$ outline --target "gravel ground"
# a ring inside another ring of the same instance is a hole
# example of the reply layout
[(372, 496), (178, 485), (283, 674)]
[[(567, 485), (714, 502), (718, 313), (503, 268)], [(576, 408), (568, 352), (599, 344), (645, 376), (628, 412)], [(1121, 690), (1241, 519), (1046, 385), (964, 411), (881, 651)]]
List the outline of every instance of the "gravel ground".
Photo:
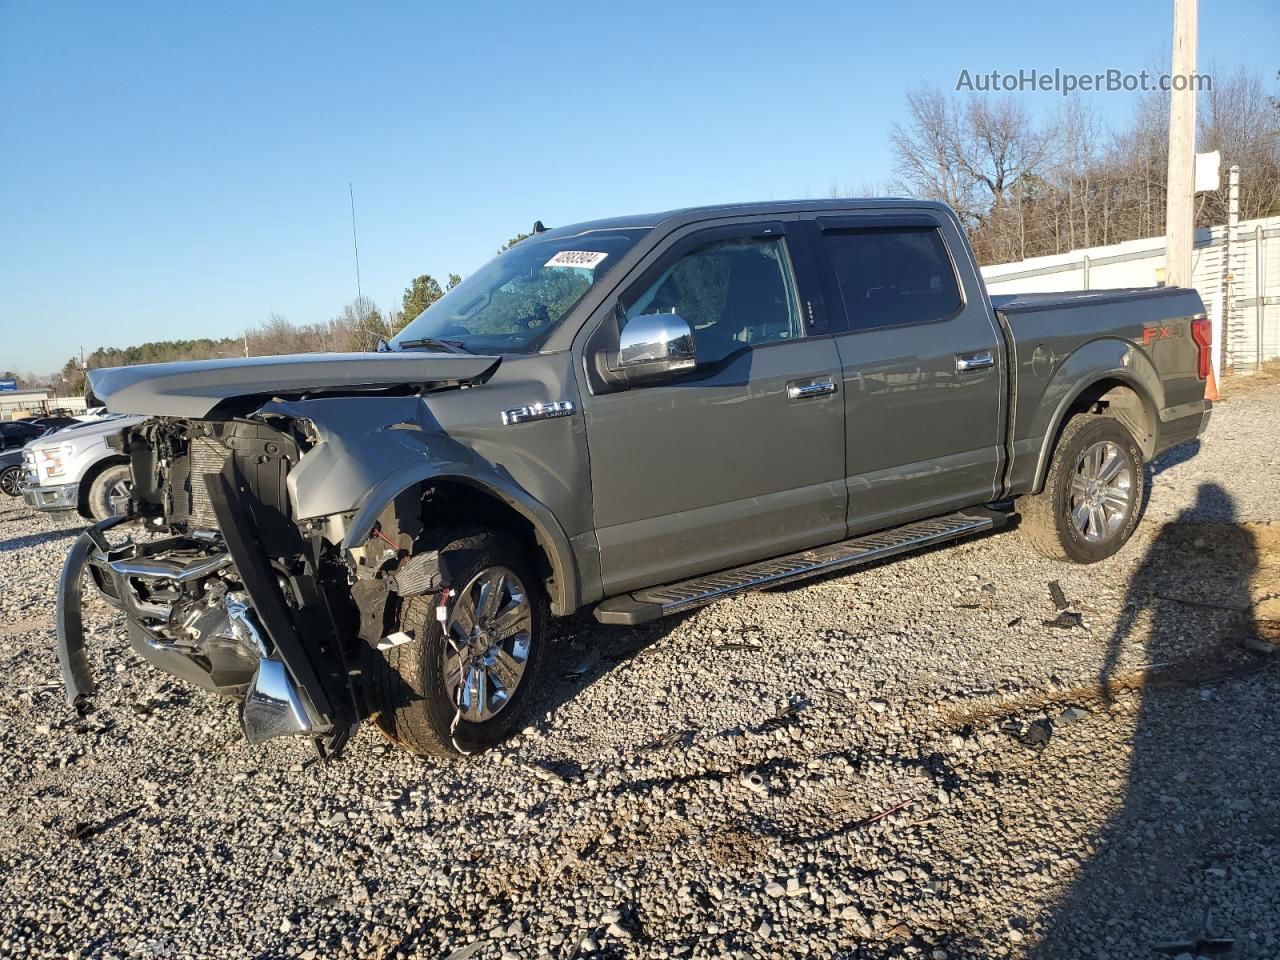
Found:
[[(926, 957), (1126, 958), (1210, 954), (1227, 946), (1235, 958), (1280, 957), (1280, 657), (1250, 651), (1280, 622), (1280, 385), (1259, 385), (1220, 405), (1197, 455), (1172, 450), (1156, 467), (1147, 520), (1121, 555), (1089, 569), (1035, 557), (1014, 533), (989, 536), (843, 576), (732, 600), (642, 629), (602, 628), (584, 615), (560, 624), (550, 683), (521, 736), (477, 760), (456, 765), (412, 758), (364, 729), (337, 763), (315, 764), (308, 744), (283, 740), (252, 749), (241, 739), (232, 705), (141, 666), (110, 609), (95, 600), (88, 611), (91, 657), (102, 687), (93, 713), (77, 721), (58, 689), (52, 622), (56, 572), (79, 525), (0, 504), (0, 714), (0, 878), (0, 955), (126, 957)], [(1051, 596), (1048, 584), (1058, 580), (1068, 605), (1064, 619)]]

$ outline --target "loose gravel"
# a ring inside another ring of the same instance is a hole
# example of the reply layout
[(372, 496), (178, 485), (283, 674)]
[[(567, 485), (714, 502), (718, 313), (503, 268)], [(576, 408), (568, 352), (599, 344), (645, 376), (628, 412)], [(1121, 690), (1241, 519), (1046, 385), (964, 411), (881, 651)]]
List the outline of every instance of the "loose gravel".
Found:
[(117, 615), (98, 600), (87, 608), (91, 659), (101, 687), (93, 712), (79, 719), (64, 704), (52, 643), (56, 574), (80, 523), (0, 503), (0, 765), (0, 955), (30, 957), (719, 957), (1124, 958), (1221, 954), (1242, 958), (1280, 957), (1280, 654), (1271, 654), (1280, 614), (1280, 386), (1261, 385), (1220, 405), (1197, 453), (1175, 449), (1156, 463), (1147, 518), (1121, 555), (1090, 568), (1056, 564), (1032, 555), (1015, 532), (988, 536), (846, 575), (739, 598), (639, 629), (603, 628), (584, 614), (558, 624), (551, 680), (519, 737), (476, 760), (454, 764), (412, 758), (364, 728), (336, 763), (318, 764), (306, 742), (277, 741), (252, 749), (241, 738), (233, 705), (150, 670), (128, 650)]

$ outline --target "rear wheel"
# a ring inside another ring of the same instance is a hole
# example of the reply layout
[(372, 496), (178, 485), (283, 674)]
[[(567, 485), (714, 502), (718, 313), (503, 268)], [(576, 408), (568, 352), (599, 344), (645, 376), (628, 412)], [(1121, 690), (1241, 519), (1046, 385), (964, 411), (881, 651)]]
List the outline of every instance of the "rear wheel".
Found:
[(1042, 493), (1019, 500), (1023, 534), (1037, 551), (1050, 558), (1077, 563), (1094, 563), (1116, 553), (1129, 539), (1140, 517), (1145, 479), (1141, 449), (1128, 430), (1115, 419), (1096, 415), (1080, 415), (1069, 421), (1057, 443)]
[(132, 483), (130, 468), (127, 464), (117, 464), (106, 469), (96, 477), (90, 487), (87, 497), (87, 507), (92, 519), (99, 521), (126, 511), (131, 493)]
[(502, 740), (518, 722), (522, 710), (537, 683), (544, 655), (546, 615), (542, 584), (521, 543), (498, 531), (485, 531), (454, 539), (440, 552), (451, 554), (447, 564), (454, 578), (443, 624), (437, 617), (438, 594), (426, 594), (408, 598), (401, 609), (400, 627), (411, 639), (387, 650), (368, 649), (367, 683), (375, 723), (392, 739), (416, 753), (452, 757), (480, 752)]
[(9, 466), (0, 473), (0, 493), (12, 497), (18, 497), (21, 492), (21, 481), (24, 473), (20, 466)]

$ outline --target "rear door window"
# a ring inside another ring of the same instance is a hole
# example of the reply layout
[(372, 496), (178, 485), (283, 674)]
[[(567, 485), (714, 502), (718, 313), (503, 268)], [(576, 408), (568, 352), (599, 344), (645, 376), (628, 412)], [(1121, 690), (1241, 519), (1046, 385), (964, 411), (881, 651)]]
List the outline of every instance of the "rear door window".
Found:
[(939, 231), (931, 227), (879, 227), (864, 229), (830, 230), (823, 232), (823, 243), (842, 297), (851, 330), (867, 329), (933, 322), (949, 318), (959, 310), (963, 302), (949, 254)]

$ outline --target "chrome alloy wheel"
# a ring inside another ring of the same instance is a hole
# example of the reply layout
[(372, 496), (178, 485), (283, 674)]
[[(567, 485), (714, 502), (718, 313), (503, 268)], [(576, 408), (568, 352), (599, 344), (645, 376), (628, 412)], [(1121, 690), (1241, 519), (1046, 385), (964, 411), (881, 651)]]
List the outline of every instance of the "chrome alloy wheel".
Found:
[(0, 472), (0, 489), (6, 496), (17, 497), (21, 495), (21, 481), (23, 477), (23, 470), (18, 467), (9, 467)]
[(457, 594), (447, 620), (444, 678), (450, 702), (458, 706), (463, 719), (476, 724), (491, 719), (507, 706), (521, 681), (529, 658), (532, 635), (532, 613), (527, 593), (518, 576), (507, 567), (494, 566), (483, 569)]
[(107, 492), (107, 497), (111, 510), (112, 515), (119, 515), (127, 512), (133, 485), (131, 479), (123, 478), (113, 483)]
[(1100, 543), (1109, 539), (1122, 529), (1133, 507), (1133, 493), (1136, 486), (1132, 463), (1120, 446), (1110, 441), (1101, 441), (1086, 448), (1078, 461), (1071, 477), (1068, 508), (1071, 521), (1075, 528), (1089, 543)]

